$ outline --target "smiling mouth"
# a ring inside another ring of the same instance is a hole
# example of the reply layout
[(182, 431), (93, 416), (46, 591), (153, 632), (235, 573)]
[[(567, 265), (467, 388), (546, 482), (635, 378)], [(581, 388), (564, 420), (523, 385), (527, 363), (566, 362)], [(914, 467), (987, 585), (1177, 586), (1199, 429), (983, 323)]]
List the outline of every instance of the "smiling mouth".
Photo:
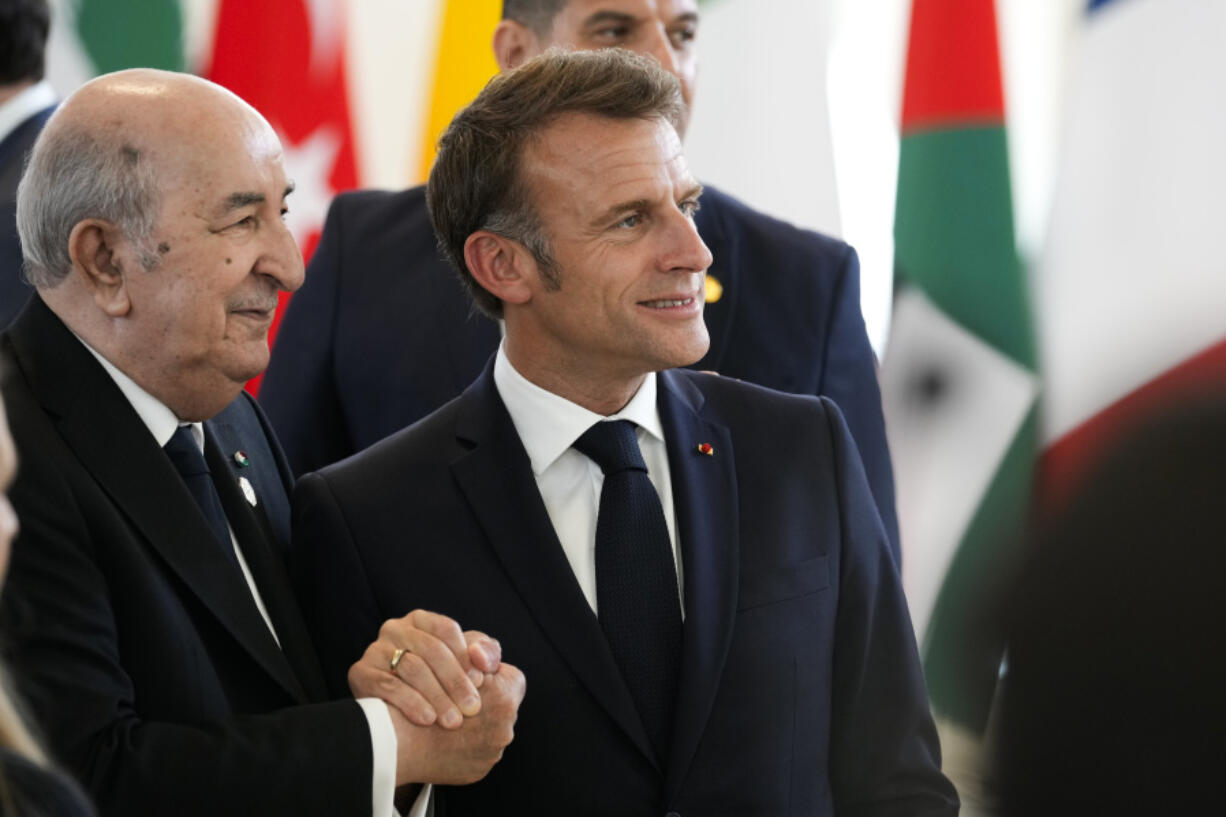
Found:
[(694, 296), (682, 299), (663, 299), (639, 302), (646, 307), (656, 309), (665, 309), (686, 306), (694, 302)]

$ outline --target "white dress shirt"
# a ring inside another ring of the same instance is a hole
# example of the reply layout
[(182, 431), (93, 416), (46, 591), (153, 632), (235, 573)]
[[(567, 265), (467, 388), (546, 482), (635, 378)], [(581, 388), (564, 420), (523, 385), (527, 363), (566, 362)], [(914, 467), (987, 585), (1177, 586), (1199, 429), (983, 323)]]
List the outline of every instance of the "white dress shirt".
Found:
[[(362, 698), (357, 701), (367, 721), (371, 736), (373, 756), (372, 791), (372, 817), (386, 817), (397, 814), (393, 802), (394, 798), (397, 740), (386, 704), (377, 698)], [(119, 388), (153, 436), (159, 447), (164, 447), (180, 425), (190, 426), (193, 438), (202, 452), (205, 446), (202, 423), (181, 423), (170, 409), (146, 391), (78, 336), (85, 348), (96, 358)], [(277, 635), (239, 544), (231, 527), (230, 535), (237, 559), (258, 610), (278, 644)], [(408, 817), (425, 817), (430, 790), (427, 785), (410, 812)]]
[(0, 105), (0, 142), (21, 124), (36, 113), (55, 103), (56, 96), (50, 84), (44, 80), (24, 89)]
[(570, 446), (590, 427), (601, 420), (628, 420), (636, 424), (638, 441), (650, 478), (659, 495), (673, 552), (684, 616), (681, 559), (677, 541), (671, 479), (662, 425), (656, 404), (657, 374), (649, 374), (627, 405), (615, 414), (605, 418), (534, 384), (517, 372), (505, 354), (505, 343), (498, 348), (493, 372), (495, 384), (529, 457), (538, 488), (555, 531), (580, 586), (592, 610), (597, 613), (595, 562), (596, 527), (604, 473), (596, 463)]

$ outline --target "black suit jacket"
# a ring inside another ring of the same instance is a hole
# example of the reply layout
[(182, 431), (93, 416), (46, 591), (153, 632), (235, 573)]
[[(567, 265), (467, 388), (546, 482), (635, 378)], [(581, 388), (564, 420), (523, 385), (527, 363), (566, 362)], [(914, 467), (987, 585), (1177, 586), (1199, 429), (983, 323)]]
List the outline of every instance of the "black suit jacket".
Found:
[[(396, 193), (371, 191), (343, 194), (334, 201), (304, 285), (289, 306), (259, 395), (297, 474), (315, 470), (364, 448), (415, 421), (452, 399), (475, 379), (499, 342), (498, 325), (474, 312), (459, 279), (439, 253), (421, 187)], [(858, 257), (844, 242), (796, 228), (754, 211), (719, 190), (706, 188), (695, 224), (715, 257), (709, 275), (722, 283), (723, 297), (705, 307), (711, 350), (695, 367), (793, 393), (828, 396), (840, 406), (856, 442), (896, 558), (899, 554), (894, 488), (875, 367), (860, 308)]]
[(55, 108), (50, 106), (24, 120), (0, 142), (0, 329), (5, 328), (19, 312), (33, 292), (22, 276), (22, 255), (15, 222), (16, 191), (25, 165), (26, 158), (38, 135)]
[[(112, 378), (37, 297), (0, 340), (0, 367), (10, 369), (3, 393), (20, 459), (19, 473), (10, 495), (21, 525), (0, 607), (0, 618), (16, 676), (55, 753), (93, 795), (103, 815), (369, 814), (371, 799), (371, 747), (366, 720), (355, 702), (314, 703), (325, 699), (318, 663), (283, 569), (290, 475), (261, 413), (246, 394), (206, 424), (206, 454), (230, 522), (260, 588), (281, 642), (280, 650), (255, 607), (243, 577), (226, 559), (181, 478)], [(249, 478), (261, 503), (253, 509), (242, 497), (238, 477)], [(252, 465), (240, 468), (232, 452), (243, 450)]]
[[(416, 425), (337, 465), (301, 479), (295, 497), (296, 571), (333, 693), (343, 694), (345, 669), (358, 658), (383, 619), (419, 607), (437, 610), (500, 639), (506, 659), (522, 668), (529, 684), (512, 743), (485, 781), (439, 793), (444, 814), (649, 815), (952, 815), (957, 797), (939, 771), (939, 754), (900, 580), (853, 444), (837, 409), (827, 400), (785, 395), (717, 376), (676, 370), (660, 375), (659, 408), (666, 437), (684, 574), (684, 647), (671, 757), (658, 763), (597, 621), (557, 540), (520, 441), (488, 369), (463, 395)], [(704, 441), (715, 449), (712, 457), (696, 451)]]

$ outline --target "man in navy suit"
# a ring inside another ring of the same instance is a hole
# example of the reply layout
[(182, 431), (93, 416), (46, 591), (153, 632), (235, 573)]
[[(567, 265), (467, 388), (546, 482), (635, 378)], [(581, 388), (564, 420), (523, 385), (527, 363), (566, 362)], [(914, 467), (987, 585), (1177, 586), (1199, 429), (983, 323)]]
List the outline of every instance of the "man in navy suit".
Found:
[(653, 61), (620, 49), (581, 52), (551, 51), (495, 79), (445, 133), (427, 192), (441, 244), (481, 310), (504, 319), (506, 333), (494, 359), (462, 395), (411, 427), (299, 482), (294, 529), (304, 601), (329, 683), (342, 690), (344, 673), (385, 617), (420, 605), (493, 632), (533, 686), (503, 759), (482, 782), (439, 792), (441, 814), (628, 815), (954, 815), (958, 799), (939, 769), (939, 753), (899, 575), (854, 445), (838, 408), (827, 399), (783, 394), (722, 376), (671, 368), (702, 358), (710, 341), (702, 316), (705, 275), (712, 256), (693, 225), (702, 190), (687, 171), (677, 130), (684, 108), (677, 81)]
[[(355, 668), (353, 693), (368, 689), (368, 698), (329, 701), (313, 645), (287, 575), (290, 473), (264, 417), (241, 387), (267, 363), (267, 334), (279, 291), (296, 289), (303, 277), (302, 259), (283, 221), (290, 190), (276, 133), (255, 110), (219, 86), (185, 75), (139, 69), (99, 77), (68, 98), (40, 135), (20, 187), (17, 222), (36, 295), (0, 339), (0, 370), (7, 374), (3, 391), (22, 464), (10, 495), (21, 524), (0, 606), (0, 621), (10, 661), (57, 758), (81, 781), (104, 815), (390, 815), (396, 784), (467, 781), (483, 775), (509, 740), (523, 678), (441, 616), (416, 613), (386, 625), (377, 673)], [(402, 702), (414, 722), (379, 698)], [(466, 677), (479, 659), (490, 674)], [(406, 704), (402, 679), (416, 687)]]
[[(339, 196), (332, 206), (304, 286), (289, 305), (260, 395), (297, 475), (318, 468), (362, 449), (422, 417), (456, 395), (478, 375), (498, 345), (500, 327), (472, 311), (463, 290), (437, 248), (426, 210), (424, 187), (398, 192), (366, 191)], [(857, 446), (896, 558), (899, 554), (895, 496), (875, 366), (860, 310), (858, 259), (853, 249), (841, 241), (779, 222), (714, 189), (707, 188), (695, 224), (714, 257), (708, 276), (712, 292), (704, 311), (712, 343), (695, 367), (792, 393), (828, 396), (841, 407)], [(696, 87), (698, 14), (696, 0), (507, 0), (492, 44), (499, 67), (509, 70), (552, 45), (583, 49), (619, 46), (651, 56), (680, 80), (686, 109), (678, 128), (683, 134)]]
[(0, 7), (0, 329), (4, 328), (20, 310), (32, 291), (21, 275), (22, 259), (15, 221), (16, 190), (29, 150), (54, 108), (55, 96), (49, 85), (44, 81), (44, 51), (49, 29), (49, 10), (45, 0), (6, 0)]

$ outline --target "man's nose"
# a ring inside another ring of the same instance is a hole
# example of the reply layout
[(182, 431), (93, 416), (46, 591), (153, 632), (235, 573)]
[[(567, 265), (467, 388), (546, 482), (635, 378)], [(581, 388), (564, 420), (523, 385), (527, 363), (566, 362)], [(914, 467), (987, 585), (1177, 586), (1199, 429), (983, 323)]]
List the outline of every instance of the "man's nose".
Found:
[(666, 268), (678, 272), (693, 272), (704, 271), (710, 267), (713, 257), (709, 249), (699, 235), (692, 218), (678, 211), (670, 221), (667, 238), (668, 251), (666, 255)]
[(292, 233), (286, 224), (278, 219), (269, 231), (268, 243), (258, 262), (256, 272), (269, 277), (276, 281), (279, 288), (291, 292), (295, 291), (304, 283), (305, 273), (302, 255)]
[(667, 31), (662, 24), (648, 28), (645, 53), (657, 60), (663, 68), (682, 80), (680, 55), (676, 51)]

